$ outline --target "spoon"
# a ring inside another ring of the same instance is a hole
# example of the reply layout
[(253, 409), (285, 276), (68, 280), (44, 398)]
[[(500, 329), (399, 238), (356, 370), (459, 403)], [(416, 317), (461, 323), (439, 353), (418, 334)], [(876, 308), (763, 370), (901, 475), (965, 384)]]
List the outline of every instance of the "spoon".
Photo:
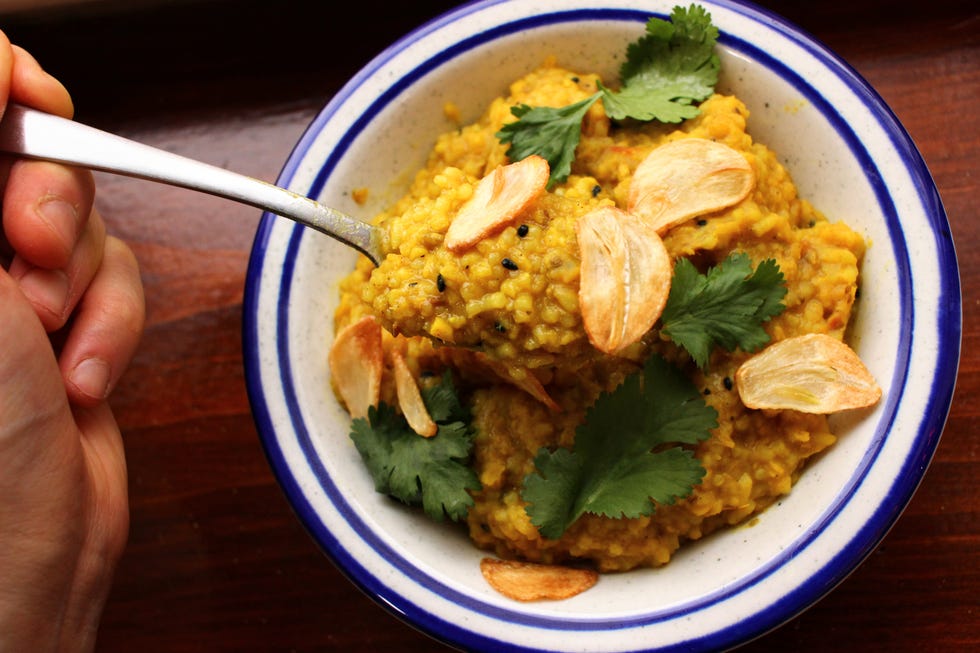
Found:
[(380, 233), (376, 227), (303, 196), (266, 182), (117, 136), (80, 123), (15, 104), (9, 104), (0, 122), (0, 151), (31, 158), (68, 164), (167, 184), (199, 191), (250, 205), (293, 220), (328, 235), (366, 255), (376, 266), (383, 257)]

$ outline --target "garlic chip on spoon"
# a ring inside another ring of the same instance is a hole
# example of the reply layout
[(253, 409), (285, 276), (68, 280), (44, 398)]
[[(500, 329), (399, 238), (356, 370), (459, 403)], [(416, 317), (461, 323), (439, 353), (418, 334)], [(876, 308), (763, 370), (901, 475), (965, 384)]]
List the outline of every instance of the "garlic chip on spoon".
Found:
[(584, 328), (593, 346), (606, 353), (614, 353), (638, 341), (653, 325), (663, 311), (670, 289), (672, 266), (670, 257), (659, 235), (645, 222), (617, 208), (606, 206), (591, 211), (577, 221), (576, 228), (581, 261), (579, 299)]
[(628, 211), (646, 221), (662, 235), (672, 226), (696, 216), (713, 212), (735, 204), (745, 198), (755, 185), (755, 174), (745, 157), (738, 151), (726, 145), (702, 138), (682, 138), (657, 147), (637, 167), (630, 183), (627, 207)]
[(849, 409), (868, 407), (876, 403), (881, 397), (881, 389), (858, 355), (846, 344), (831, 336), (823, 334), (808, 334), (785, 339), (771, 345), (742, 364), (735, 374), (735, 383), (743, 404), (750, 408), (765, 409), (790, 409), (808, 413), (827, 414)]
[(546, 160), (539, 156), (533, 155), (517, 162), (498, 167), (478, 182), (472, 196), (462, 207), (454, 218), (446, 234), (444, 242), (449, 250), (457, 253), (473, 245), (507, 226), (529, 207), (545, 188), (550, 174), (550, 169)]

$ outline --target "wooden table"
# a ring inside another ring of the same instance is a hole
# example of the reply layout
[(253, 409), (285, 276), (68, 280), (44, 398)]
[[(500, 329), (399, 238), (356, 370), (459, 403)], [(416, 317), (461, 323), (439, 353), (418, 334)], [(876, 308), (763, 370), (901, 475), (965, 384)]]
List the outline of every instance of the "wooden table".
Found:
[[(113, 232), (129, 241), (139, 257), (147, 292), (148, 323), (142, 347), (113, 399), (128, 449), (132, 518), (130, 541), (105, 612), (98, 651), (118, 651), (435, 651), (443, 647), (390, 615), (358, 591), (317, 548), (287, 504), (264, 457), (246, 399), (240, 337), (243, 282), (259, 211), (199, 194), (133, 180), (100, 176), (99, 205)], [(980, 220), (976, 219), (980, 158), (980, 16), (972, 0), (934, 0), (926, 4), (871, 0), (830, 3), (773, 0), (762, 3), (804, 27), (844, 57), (878, 89), (917, 142), (939, 186), (957, 244), (963, 283), (964, 326), (962, 362), (955, 402), (935, 460), (905, 514), (870, 559), (815, 607), (744, 649), (755, 651), (951, 651), (980, 645), (980, 333)], [(183, 2), (109, 6), (95, 13), (46, 13), (3, 18), (2, 26), (14, 42), (25, 46), (74, 93), (79, 120), (164, 148), (273, 181), (299, 135), (317, 111), (359, 67), (397, 37), (454, 4), (432, 0), (408, 3), (362, 0), (356, 5), (364, 18), (351, 22), (317, 3), (295, 1)]]

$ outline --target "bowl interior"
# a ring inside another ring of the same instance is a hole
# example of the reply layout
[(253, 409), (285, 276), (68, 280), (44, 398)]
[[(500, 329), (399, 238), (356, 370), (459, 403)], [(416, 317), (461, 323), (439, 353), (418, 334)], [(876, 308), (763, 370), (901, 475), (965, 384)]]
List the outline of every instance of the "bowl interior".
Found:
[[(348, 435), (349, 419), (331, 393), (327, 359), (339, 279), (351, 270), (356, 255), (332, 240), (268, 215), (263, 221), (253, 254), (246, 297), (246, 348), (250, 395), (270, 462), (302, 520), (323, 548), (358, 585), (423, 629), (451, 641), (475, 646), (501, 640), (530, 647), (563, 648), (555, 638), (570, 629), (581, 634), (583, 646), (613, 650), (654, 642), (708, 641), (731, 644), (769, 628), (804, 608), (838, 582), (870, 551), (904, 507), (934, 447), (948, 404), (958, 347), (943, 347), (933, 340), (938, 330), (959, 328), (937, 318), (937, 304), (959, 299), (955, 279), (950, 279), (950, 257), (935, 232), (945, 217), (929, 204), (930, 183), (912, 147), (877, 99), (849, 69), (783, 25), (736, 5), (704, 3), (721, 29), (722, 92), (735, 92), (749, 106), (749, 133), (779, 153), (803, 195), (832, 220), (844, 220), (870, 239), (852, 342), (886, 392), (876, 408), (834, 418), (841, 440), (811, 464), (791, 493), (747, 526), (726, 530), (684, 547), (666, 568), (604, 576), (594, 589), (560, 603), (516, 604), (496, 594), (481, 577), (477, 563), (482, 556), (457, 529), (435, 523), (377, 493)], [(422, 29), (377, 58), (327, 106), (298, 145), (279, 182), (365, 220), (400, 196), (439, 133), (455, 128), (442, 113), (446, 102), (454, 103), (469, 123), (514, 80), (553, 54), (564, 67), (614, 79), (627, 43), (639, 36), (648, 13), (621, 2), (550, 14), (548, 2), (532, 13), (518, 1), (469, 6)], [(939, 379), (929, 393), (911, 398), (904, 391), (910, 374)], [(352, 189), (369, 188), (367, 204), (353, 203)], [(673, 5), (649, 2), (664, 17)]]

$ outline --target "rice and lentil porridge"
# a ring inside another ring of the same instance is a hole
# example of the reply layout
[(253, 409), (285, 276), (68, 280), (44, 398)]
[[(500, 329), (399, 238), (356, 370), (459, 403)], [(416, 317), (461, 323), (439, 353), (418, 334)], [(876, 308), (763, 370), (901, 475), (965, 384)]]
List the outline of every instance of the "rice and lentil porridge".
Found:
[[(420, 384), (434, 383), (447, 369), (452, 371), (462, 396), (472, 411), (476, 435), (472, 464), (481, 484), (465, 521), (473, 543), (501, 557), (549, 563), (585, 561), (606, 572), (665, 564), (684, 542), (748, 520), (789, 492), (809, 459), (836, 441), (825, 416), (789, 410), (755, 410), (744, 407), (731, 381), (750, 353), (715, 350), (706, 371), (692, 362), (688, 354), (655, 329), (614, 356), (597, 350), (588, 340), (579, 303), (580, 264), (575, 221), (598, 206), (625, 206), (636, 166), (657, 146), (676, 139), (701, 138), (722, 143), (743, 154), (757, 178), (752, 194), (731, 207), (676, 225), (662, 237), (672, 259), (689, 258), (701, 269), (717, 264), (736, 251), (755, 260), (775, 259), (786, 281), (785, 310), (764, 325), (773, 342), (812, 332), (844, 339), (854, 306), (865, 239), (842, 222), (830, 221), (797, 192), (790, 175), (769, 149), (746, 133), (747, 109), (737, 97), (716, 95), (701, 103), (699, 116), (678, 125), (612, 123), (598, 102), (587, 113), (570, 178), (548, 189), (511, 225), (460, 253), (449, 251), (442, 242), (453, 218), (486, 174), (508, 162), (506, 146), (495, 137), (515, 105), (564, 106), (595, 93), (597, 78), (548, 63), (510, 85), (508, 96), (496, 98), (478, 121), (441, 136), (405, 196), (374, 220), (386, 233), (388, 255), (377, 268), (363, 256), (340, 285), (340, 303), (334, 317), (336, 332), (370, 314), (382, 324), (386, 371), (381, 380), (380, 401), (397, 406), (389, 360), (397, 351)], [(543, 537), (528, 516), (519, 489), (541, 447), (573, 447), (576, 428), (599, 394), (613, 390), (655, 353), (684, 370), (718, 414), (717, 428), (693, 449), (706, 474), (689, 495), (644, 517), (620, 519), (585, 514), (555, 540)], [(526, 390), (528, 380), (546, 392), (548, 402)], [(488, 374), (487, 360), (504, 374)]]

